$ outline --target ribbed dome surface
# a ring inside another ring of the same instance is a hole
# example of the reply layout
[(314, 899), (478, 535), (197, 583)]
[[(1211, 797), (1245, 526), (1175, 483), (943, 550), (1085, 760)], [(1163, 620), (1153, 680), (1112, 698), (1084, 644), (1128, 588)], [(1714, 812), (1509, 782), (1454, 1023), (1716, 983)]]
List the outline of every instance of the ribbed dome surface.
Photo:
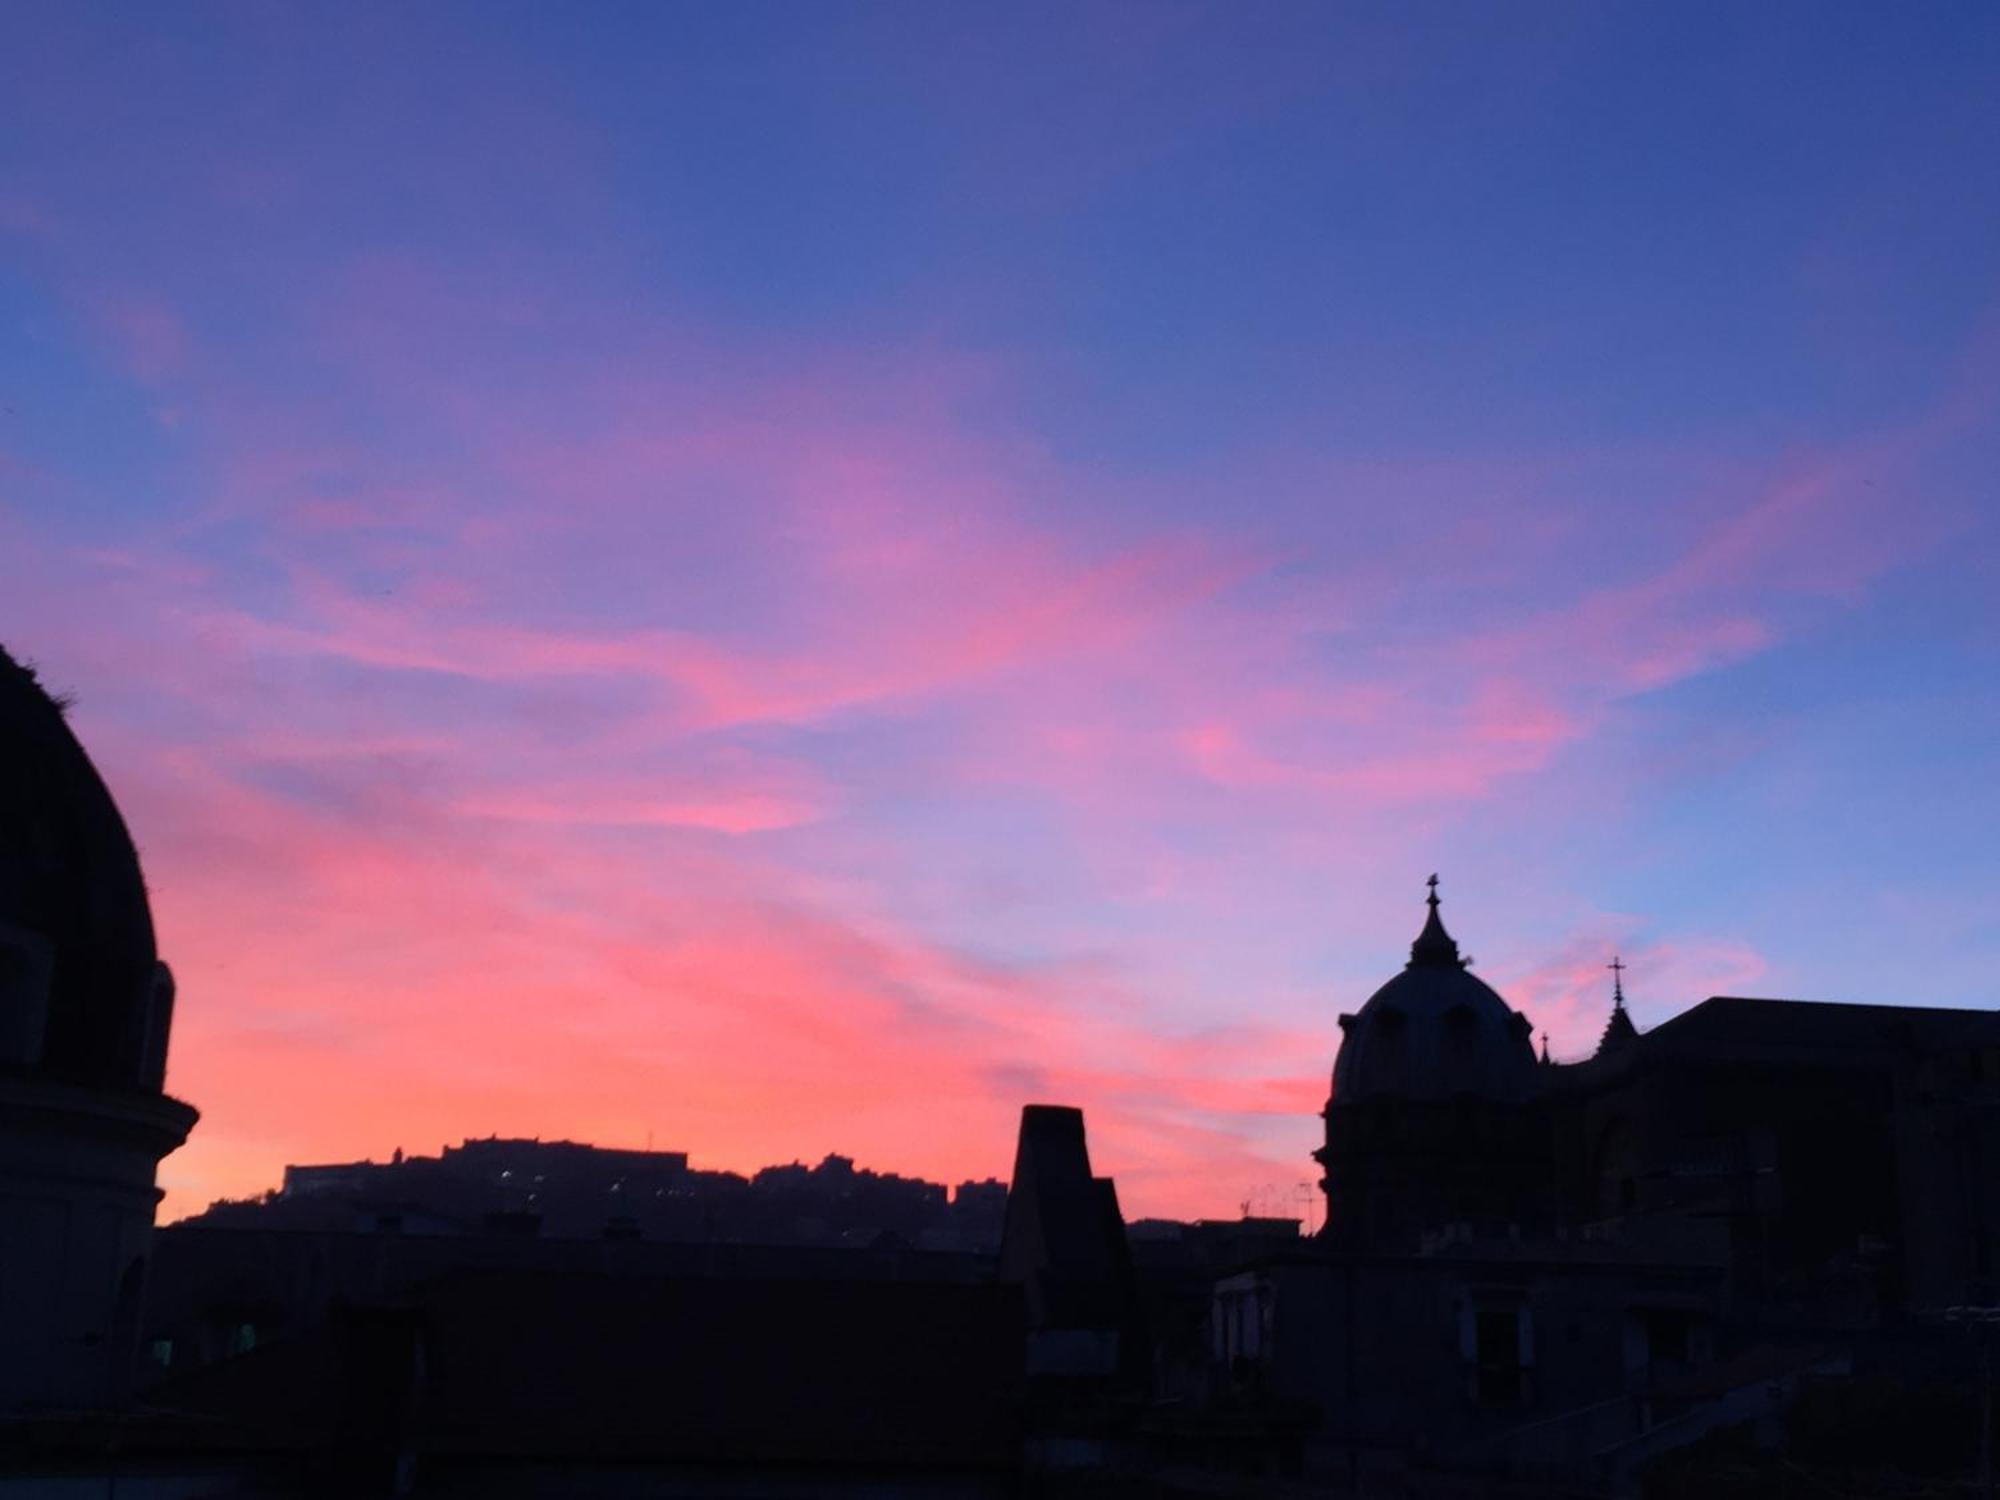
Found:
[(1405, 970), (1378, 989), (1356, 1015), (1342, 1017), (1343, 1037), (1333, 1073), (1332, 1102), (1336, 1105), (1377, 1097), (1442, 1099), (1462, 1094), (1497, 1100), (1518, 1100), (1533, 1092), (1538, 1078), (1527, 1019), (1511, 1009), (1497, 992), (1467, 970), (1454, 942), (1444, 928), (1433, 892), (1429, 917)]
[(0, 648), (0, 992), (22, 1006), (47, 974), (47, 1004), (38, 1057), (14, 1058), (76, 1082), (116, 1086), (153, 1086), (157, 1081), (145, 1079), (148, 1017), (160, 975), (147, 896), (134, 846), (111, 795), (58, 707), (31, 672)]

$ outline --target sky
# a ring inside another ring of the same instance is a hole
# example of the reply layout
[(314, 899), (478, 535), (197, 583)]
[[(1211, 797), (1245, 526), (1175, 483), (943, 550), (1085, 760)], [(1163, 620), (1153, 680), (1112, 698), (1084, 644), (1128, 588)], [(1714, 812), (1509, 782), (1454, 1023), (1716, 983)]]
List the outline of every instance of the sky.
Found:
[(1341, 1014), (1401, 968), (1434, 870), (1454, 936), (1560, 1057), (1587, 1054), (1603, 1025), (1614, 953), (1642, 1028), (1719, 992), (1972, 1007), (2000, 1002), (2000, 604), (2000, 8), (1966, 4), (1087, 5), (845, 4), (0, 4), (0, 641), (57, 687), (135, 832), (179, 998), (168, 1085), (204, 1118), (162, 1170), (166, 1218), (275, 1185), (284, 1162), (379, 1158), (493, 1132), (672, 1148), (734, 1170), (831, 1153), (944, 1181), (1007, 1174), (1021, 1104), (1077, 1103), (1129, 1216), (1301, 1211)]

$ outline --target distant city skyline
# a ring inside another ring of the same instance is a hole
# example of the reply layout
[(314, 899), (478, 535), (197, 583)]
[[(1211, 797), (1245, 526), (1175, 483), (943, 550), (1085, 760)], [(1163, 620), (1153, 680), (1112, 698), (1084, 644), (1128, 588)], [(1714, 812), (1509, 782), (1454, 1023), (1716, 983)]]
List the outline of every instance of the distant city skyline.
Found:
[(1337, 1023), (1404, 964), (1434, 869), (1452, 933), (1561, 1058), (1590, 1049), (1610, 1012), (1613, 956), (1642, 1029), (1717, 993), (1991, 1007), (2000, 955), (1996, 555), (2000, 555), (2000, 11), (1975, 4), (1425, 8), (1380, 23), (1320, 6), (1068, 6), (1007, 15), (933, 6), (131, 8), (11, 4), (0, 49), (0, 640), (55, 689), (133, 829), (177, 995), (168, 1087), (203, 1119), (161, 1169), (165, 1220), (271, 1185), (285, 1162), (357, 1160), (488, 1133), (671, 1148), (737, 1172), (831, 1153), (932, 1182), (1004, 1176), (1023, 1103), (1079, 1105), (1128, 1216), (1214, 1217), (1310, 1178)]

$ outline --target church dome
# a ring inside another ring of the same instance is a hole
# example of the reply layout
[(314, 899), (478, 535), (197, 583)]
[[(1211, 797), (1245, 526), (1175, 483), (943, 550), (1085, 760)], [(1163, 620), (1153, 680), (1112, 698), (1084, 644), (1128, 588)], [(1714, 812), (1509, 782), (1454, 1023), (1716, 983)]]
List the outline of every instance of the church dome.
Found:
[(1511, 1009), (1498, 993), (1470, 972), (1441, 920), (1433, 876), (1428, 918), (1404, 971), (1379, 988), (1357, 1014), (1341, 1016), (1343, 1038), (1334, 1067), (1331, 1102), (1336, 1106), (1371, 1098), (1440, 1099), (1463, 1095), (1502, 1101), (1522, 1099), (1534, 1091), (1538, 1078), (1527, 1017)]
[(116, 805), (62, 712), (32, 672), (0, 648), (0, 1065), (27, 1066), (77, 1084), (158, 1089), (161, 1080), (171, 981), (157, 959), (148, 899), (134, 845)]

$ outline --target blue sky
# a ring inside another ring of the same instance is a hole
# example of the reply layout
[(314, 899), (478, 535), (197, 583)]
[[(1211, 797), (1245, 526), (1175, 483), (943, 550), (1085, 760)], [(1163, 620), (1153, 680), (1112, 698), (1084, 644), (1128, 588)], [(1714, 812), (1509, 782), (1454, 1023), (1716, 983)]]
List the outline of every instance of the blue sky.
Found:
[(1336, 1027), (1402, 959), (1432, 869), (1479, 969), (1572, 1053), (1595, 1039), (1611, 953), (1622, 950), (1642, 1025), (1719, 991), (1981, 1006), (1995, 999), (1995, 543), (2000, 540), (2000, 15), (1989, 6), (606, 6), (14, 5), (0, 15), (0, 638), (78, 696), (77, 718), (135, 826), (184, 1000), (171, 1081), (206, 1117), (168, 1173), (173, 1210), (275, 1181), (278, 1165), (496, 1129), (669, 1142), (734, 1167), (837, 1149), (934, 1177), (1003, 1171), (1014, 1111), (1031, 1097), (1078, 1103), (1138, 1211), (1217, 1212), (1303, 1177)]

